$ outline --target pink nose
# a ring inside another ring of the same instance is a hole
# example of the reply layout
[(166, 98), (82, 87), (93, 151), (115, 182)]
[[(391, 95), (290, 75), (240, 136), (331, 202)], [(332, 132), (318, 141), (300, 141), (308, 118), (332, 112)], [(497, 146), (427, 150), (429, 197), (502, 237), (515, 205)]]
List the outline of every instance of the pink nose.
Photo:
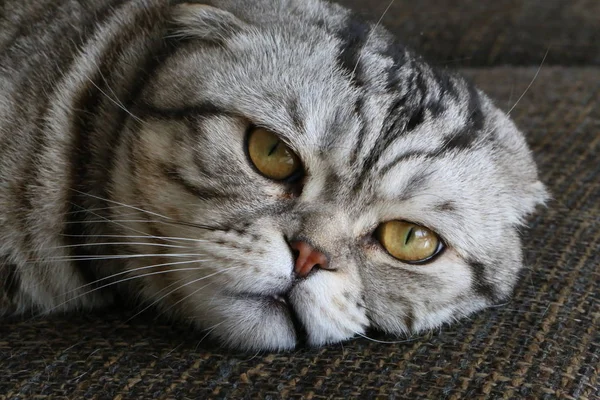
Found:
[(329, 269), (327, 256), (307, 243), (302, 241), (295, 241), (290, 244), (290, 246), (295, 252), (295, 265), (294, 270), (297, 275), (302, 278), (306, 277), (315, 267), (325, 269)]

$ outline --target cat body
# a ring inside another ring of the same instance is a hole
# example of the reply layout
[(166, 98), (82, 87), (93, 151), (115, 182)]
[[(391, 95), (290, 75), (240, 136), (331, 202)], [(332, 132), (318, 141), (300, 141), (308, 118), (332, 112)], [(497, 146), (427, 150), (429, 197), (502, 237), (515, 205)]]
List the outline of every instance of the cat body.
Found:
[[(290, 349), (304, 337), (313, 346), (344, 340), (373, 328), (396, 334), (419, 332), (470, 314), (509, 296), (523, 266), (518, 228), (546, 195), (523, 137), (511, 121), (485, 95), (456, 74), (434, 68), (396, 42), (383, 28), (361, 21), (343, 7), (317, 0), (226, 0), (179, 4), (162, 0), (7, 1), (0, 24), (0, 315), (92, 309), (112, 303), (115, 293), (205, 330), (225, 344), (246, 349)], [(260, 155), (261, 138), (277, 141), (268, 153), (281, 150), (294, 170), (282, 179), (270, 170), (273, 160)], [(397, 231), (408, 232), (403, 246), (422, 233), (428, 256), (408, 260), (395, 251)]]

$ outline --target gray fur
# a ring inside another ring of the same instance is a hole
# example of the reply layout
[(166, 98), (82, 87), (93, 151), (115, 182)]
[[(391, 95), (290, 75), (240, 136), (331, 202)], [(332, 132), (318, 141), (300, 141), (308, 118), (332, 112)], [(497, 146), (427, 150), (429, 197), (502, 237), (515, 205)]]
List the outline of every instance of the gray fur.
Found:
[[(396, 335), (428, 330), (509, 297), (522, 265), (519, 225), (547, 196), (523, 137), (511, 121), (487, 97), (455, 73), (435, 69), (397, 43), (383, 28), (364, 23), (344, 8), (318, 0), (222, 0), (178, 5), (159, 0), (20, 1), (5, 1), (0, 38), (0, 314), (96, 308), (111, 302), (115, 292), (206, 330), (227, 345), (249, 349), (290, 349), (298, 343), (298, 323), (305, 329), (309, 345), (320, 345), (350, 338), (373, 327)], [(307, 172), (304, 180), (295, 186), (269, 181), (251, 167), (243, 147), (249, 122), (275, 131), (299, 156)], [(439, 233), (448, 248), (431, 263), (419, 266), (404, 264), (391, 257), (372, 237), (381, 222), (400, 219), (422, 224)], [(320, 270), (300, 281), (293, 276), (293, 257), (287, 242), (301, 238), (329, 255), (331, 270)], [(275, 299), (285, 294), (287, 304)]]

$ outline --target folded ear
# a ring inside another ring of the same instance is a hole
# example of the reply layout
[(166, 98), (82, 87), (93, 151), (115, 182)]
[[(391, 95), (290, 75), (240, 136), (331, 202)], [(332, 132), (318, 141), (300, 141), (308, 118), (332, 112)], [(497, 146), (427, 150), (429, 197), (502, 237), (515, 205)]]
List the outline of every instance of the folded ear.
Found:
[(188, 37), (201, 39), (216, 42), (221, 42), (242, 30), (246, 29), (248, 25), (229, 12), (212, 6), (196, 3), (181, 3), (173, 7), (172, 18), (175, 24), (175, 35), (184, 38)]

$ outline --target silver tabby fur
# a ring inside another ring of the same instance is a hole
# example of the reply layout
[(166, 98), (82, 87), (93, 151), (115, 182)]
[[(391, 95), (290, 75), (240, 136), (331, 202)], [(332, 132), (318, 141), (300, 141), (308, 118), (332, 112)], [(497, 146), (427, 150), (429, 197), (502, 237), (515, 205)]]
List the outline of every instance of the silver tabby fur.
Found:
[[(317, 0), (217, 0), (196, 4), (151, 0), (7, 0), (0, 18), (0, 311), (4, 315), (92, 309), (112, 303), (116, 294), (208, 331), (221, 343), (246, 349), (290, 349), (298, 344), (302, 330), (309, 345), (321, 345), (351, 338), (372, 328), (399, 335), (433, 329), (509, 297), (523, 264), (518, 228), (546, 195), (523, 136), (505, 114), (482, 93), (458, 75), (432, 67), (400, 45), (382, 27), (365, 23), (340, 6)], [(260, 177), (250, 164), (244, 148), (245, 133), (250, 122), (276, 132), (300, 157), (308, 175), (294, 187)], [(391, 257), (372, 237), (381, 222), (400, 219), (418, 223), (436, 231), (448, 245), (443, 254), (427, 265), (406, 265)], [(333, 270), (319, 270), (304, 279), (295, 279), (289, 240), (305, 240), (329, 255)]]

